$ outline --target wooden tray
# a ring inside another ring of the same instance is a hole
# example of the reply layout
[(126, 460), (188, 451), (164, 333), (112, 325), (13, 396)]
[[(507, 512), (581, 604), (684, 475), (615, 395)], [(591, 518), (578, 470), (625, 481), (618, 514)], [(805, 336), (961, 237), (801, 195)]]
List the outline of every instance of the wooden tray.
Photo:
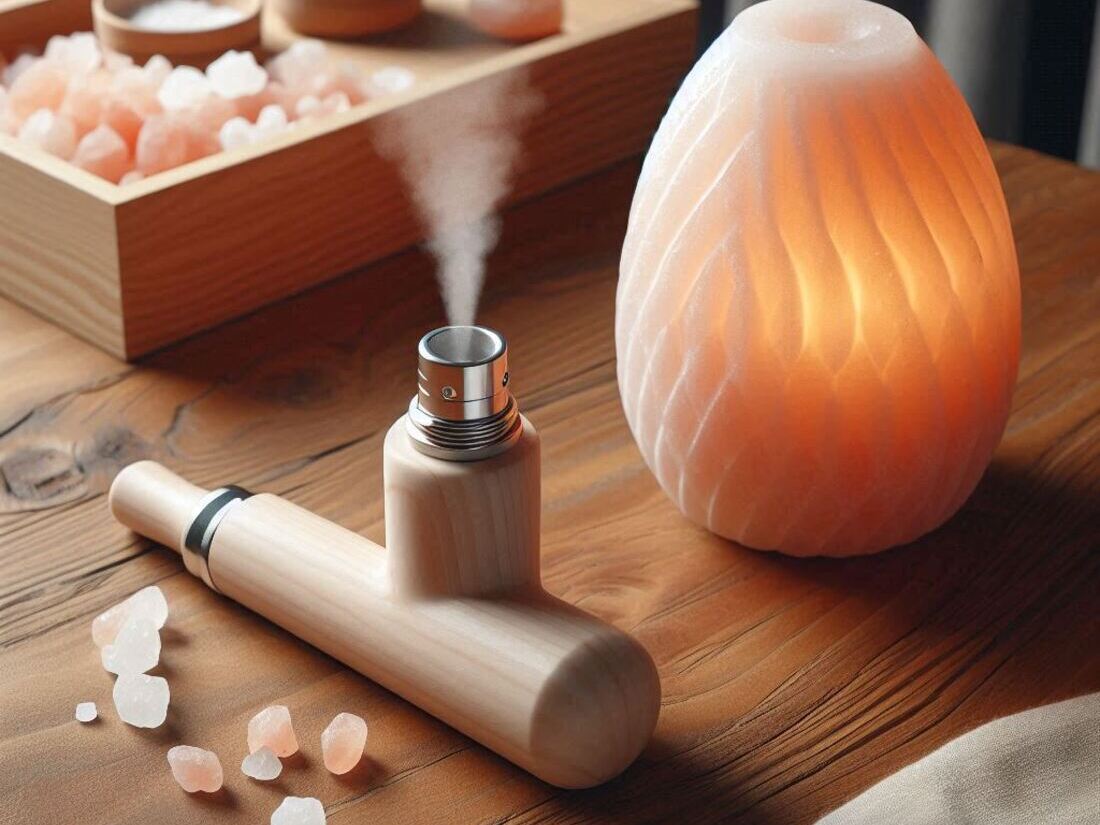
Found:
[[(523, 155), (509, 201), (521, 200), (645, 149), (672, 92), (693, 58), (696, 9), (693, 0), (575, 0), (566, 4), (566, 29), (561, 35), (517, 47), (482, 37), (460, 20), (461, 0), (428, 0), (426, 14), (408, 30), (360, 42), (330, 42), (336, 55), (370, 69), (395, 63), (415, 70), (419, 82), (409, 93), (365, 104), (317, 123), (305, 123), (264, 144), (219, 154), (121, 188), (0, 135), (0, 291), (116, 355), (129, 359), (406, 247), (423, 234), (398, 173), (374, 148), (371, 133), (400, 107), (416, 107), (435, 94), (459, 95), (498, 73), (525, 71), (547, 103), (526, 128)], [(90, 27), (86, 0), (0, 0), (0, 47), (11, 56), (21, 45), (39, 45), (48, 34)], [(268, 8), (264, 28), (265, 47), (282, 49), (297, 36)], [(27, 39), (19, 41), (11, 32), (22, 27)]]

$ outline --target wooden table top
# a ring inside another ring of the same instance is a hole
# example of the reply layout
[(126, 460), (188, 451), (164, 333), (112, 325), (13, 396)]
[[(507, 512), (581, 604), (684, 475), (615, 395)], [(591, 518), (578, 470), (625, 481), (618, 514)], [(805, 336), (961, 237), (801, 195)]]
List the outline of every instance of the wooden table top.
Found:
[[(948, 525), (910, 546), (855, 560), (800, 560), (746, 550), (699, 530), (679, 515), (642, 463), (621, 414), (615, 379), (612, 324), (618, 254), (637, 165), (631, 162), (508, 212), (501, 249), (494, 254), (481, 319), (510, 336), (517, 398), (543, 438), (544, 566), (547, 589), (632, 633), (652, 652), (661, 673), (664, 699), (655, 737), (637, 764), (605, 787), (583, 792), (556, 791), (274, 626), (206, 589), (171, 553), (130, 535), (110, 519), (104, 494), (116, 470), (133, 459), (155, 457), (206, 487), (232, 482), (281, 495), (381, 542), (381, 437), (414, 392), (414, 343), (442, 317), (429, 259), (414, 250), (174, 347), (133, 366), (119, 362), (10, 303), (0, 306), (0, 821), (39, 823), (264, 823), (285, 794), (319, 797), (333, 823), (672, 821), (809, 822), (868, 786), (981, 722), (1100, 688), (1100, 623), (1096, 583), (1100, 567), (1100, 176), (1021, 149), (993, 147), (1011, 208), (1023, 279), (1024, 347), (1013, 417), (992, 465), (972, 499)], [(135, 590), (156, 581), (172, 608), (159, 672), (170, 680), (173, 699), (168, 722), (154, 732), (130, 728), (118, 720), (90, 633), (91, 618)], [(275, 702), (290, 706), (304, 750), (272, 785), (253, 784), (239, 773), (248, 718)], [(319, 733), (336, 712), (357, 711), (370, 721), (369, 759), (346, 777), (333, 777), (320, 764)], [(171, 778), (164, 754), (179, 742), (214, 749), (226, 769), (227, 789), (209, 799), (184, 795)], [(74, 705), (96, 700), (102, 719), (86, 727), (73, 721)]]

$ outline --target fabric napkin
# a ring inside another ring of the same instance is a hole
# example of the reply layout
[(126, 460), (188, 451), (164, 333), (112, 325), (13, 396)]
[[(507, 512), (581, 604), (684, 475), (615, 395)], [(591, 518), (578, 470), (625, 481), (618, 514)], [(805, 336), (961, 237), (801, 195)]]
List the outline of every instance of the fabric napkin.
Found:
[(1026, 711), (991, 722), (946, 744), (934, 752), (885, 779), (820, 820), (818, 825), (881, 825), (886, 822), (913, 825), (1045, 825), (1049, 823), (1092, 825), (1100, 824), (1100, 692)]

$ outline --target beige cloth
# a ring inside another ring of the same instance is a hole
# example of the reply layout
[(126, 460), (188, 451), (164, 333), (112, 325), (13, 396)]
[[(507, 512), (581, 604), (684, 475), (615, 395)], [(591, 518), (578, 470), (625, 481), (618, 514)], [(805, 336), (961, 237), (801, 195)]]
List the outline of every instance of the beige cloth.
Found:
[(885, 779), (819, 821), (818, 825), (997, 825), (1100, 824), (1100, 692), (997, 719), (954, 740), (924, 758)]

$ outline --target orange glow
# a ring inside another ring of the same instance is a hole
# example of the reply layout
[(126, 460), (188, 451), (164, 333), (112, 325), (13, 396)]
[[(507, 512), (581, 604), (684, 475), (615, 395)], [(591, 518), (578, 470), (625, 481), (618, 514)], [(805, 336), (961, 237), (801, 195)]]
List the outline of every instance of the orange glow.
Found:
[(636, 191), (621, 263), (616, 319), (619, 385), (626, 416), (643, 455), (664, 489), (690, 519), (748, 546), (800, 555), (869, 553), (912, 540), (945, 522), (969, 496), (987, 465), (1007, 420), (1019, 356), (1020, 316), (1018, 268), (1007, 210), (993, 164), (968, 108), (944, 70), (901, 15), (865, 0), (768, 0), (742, 13), (700, 60), (676, 96), (652, 144)]

